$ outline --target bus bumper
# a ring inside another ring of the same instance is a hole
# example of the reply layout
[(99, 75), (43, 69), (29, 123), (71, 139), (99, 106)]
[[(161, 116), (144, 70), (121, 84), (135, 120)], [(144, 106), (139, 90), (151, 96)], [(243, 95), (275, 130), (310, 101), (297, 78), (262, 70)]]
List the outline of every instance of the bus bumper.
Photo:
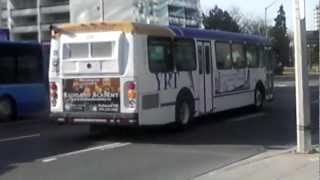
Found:
[(51, 119), (58, 122), (58, 123), (69, 124), (103, 124), (113, 126), (137, 126), (139, 125), (138, 114), (136, 113), (85, 113), (51, 113), (50, 115)]

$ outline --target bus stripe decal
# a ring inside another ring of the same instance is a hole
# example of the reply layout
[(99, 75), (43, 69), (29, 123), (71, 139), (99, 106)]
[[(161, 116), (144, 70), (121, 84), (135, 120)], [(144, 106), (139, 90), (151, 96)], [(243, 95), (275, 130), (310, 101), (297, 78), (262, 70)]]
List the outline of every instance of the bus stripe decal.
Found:
[(216, 98), (219, 97), (223, 97), (227, 96), (240, 94), (254, 92), (253, 90), (248, 90), (250, 91), (244, 91), (231, 93), (223, 94), (217, 96), (213, 96)]
[(161, 104), (161, 108), (162, 107), (175, 106), (176, 104), (176, 102), (167, 102), (169, 103), (165, 103)]
[[(169, 102), (167, 103), (163, 103), (160, 105), (161, 107), (174, 106), (176, 105), (176, 102)], [(194, 101), (198, 101), (201, 99), (199, 98), (194, 98)]]

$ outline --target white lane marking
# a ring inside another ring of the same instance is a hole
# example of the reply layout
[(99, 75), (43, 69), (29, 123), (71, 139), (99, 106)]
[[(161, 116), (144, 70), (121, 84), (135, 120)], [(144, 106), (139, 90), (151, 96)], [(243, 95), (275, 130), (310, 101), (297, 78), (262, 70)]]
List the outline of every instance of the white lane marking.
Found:
[[(3, 126), (18, 125), (32, 124), (41, 122), (41, 120), (22, 120), (20, 121), (12, 122), (0, 123), (0, 127)], [(43, 122), (45, 122), (44, 120)]]
[(8, 142), (12, 141), (16, 141), (20, 140), (33, 138), (38, 137), (40, 137), (40, 134), (34, 134), (30, 135), (23, 136), (8, 138), (4, 139), (0, 139), (0, 143)]
[(244, 116), (243, 116), (236, 118), (231, 119), (229, 122), (237, 122), (249, 120), (251, 119), (265, 116), (265, 113), (261, 112), (261, 113), (252, 114)]
[(50, 158), (42, 160), (43, 163), (47, 163), (57, 160), (56, 158)]
[[(295, 87), (296, 83), (295, 81), (287, 81), (283, 82), (276, 82), (274, 83), (274, 87), (280, 87), (278, 88), (287, 87)], [(311, 87), (315, 87), (319, 86), (319, 82), (317, 81), (309, 81), (309, 86)]]
[(124, 147), (132, 144), (130, 143), (114, 143), (110, 144), (99, 146), (94, 147), (81, 150), (76, 151), (63, 154), (61, 154), (54, 156), (46, 158), (41, 161), (44, 163), (46, 163), (58, 160), (58, 159), (70, 156), (72, 156), (85, 153), (87, 152), (101, 150), (101, 151), (114, 149)]
[(295, 82), (293, 81), (287, 81), (283, 82), (275, 82), (274, 85), (276, 87), (294, 87), (295, 86)]
[(284, 84), (277, 84), (273, 87), (277, 87), (281, 88), (286, 87), (290, 87)]

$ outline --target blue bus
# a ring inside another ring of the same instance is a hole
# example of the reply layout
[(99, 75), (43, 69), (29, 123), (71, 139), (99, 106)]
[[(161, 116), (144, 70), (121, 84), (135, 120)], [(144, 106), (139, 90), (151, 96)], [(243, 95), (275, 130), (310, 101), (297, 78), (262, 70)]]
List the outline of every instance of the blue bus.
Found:
[(35, 43), (19, 42), (0, 42), (0, 47), (1, 51), (0, 56), (0, 121), (11, 120), (20, 117), (25, 117), (43, 115), (48, 114), (48, 95), (47, 76), (45, 75), (47, 71), (47, 66), (44, 60), (42, 51), (43, 47), (39, 44)]

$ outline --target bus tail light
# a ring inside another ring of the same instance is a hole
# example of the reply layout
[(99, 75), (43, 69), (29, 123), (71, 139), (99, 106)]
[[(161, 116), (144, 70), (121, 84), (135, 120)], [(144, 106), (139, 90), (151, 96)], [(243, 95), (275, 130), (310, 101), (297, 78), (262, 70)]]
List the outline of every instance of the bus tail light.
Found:
[(58, 93), (57, 94), (58, 90), (58, 87), (56, 83), (55, 82), (51, 82), (50, 85), (50, 97), (51, 105), (55, 107), (57, 105)]
[(50, 88), (51, 90), (55, 90), (56, 91), (57, 90), (57, 86), (55, 82), (51, 82), (53, 83), (50, 83)]
[(126, 104), (128, 108), (134, 109), (136, 108), (137, 98), (136, 83), (132, 81), (126, 83), (127, 95), (127, 102)]

